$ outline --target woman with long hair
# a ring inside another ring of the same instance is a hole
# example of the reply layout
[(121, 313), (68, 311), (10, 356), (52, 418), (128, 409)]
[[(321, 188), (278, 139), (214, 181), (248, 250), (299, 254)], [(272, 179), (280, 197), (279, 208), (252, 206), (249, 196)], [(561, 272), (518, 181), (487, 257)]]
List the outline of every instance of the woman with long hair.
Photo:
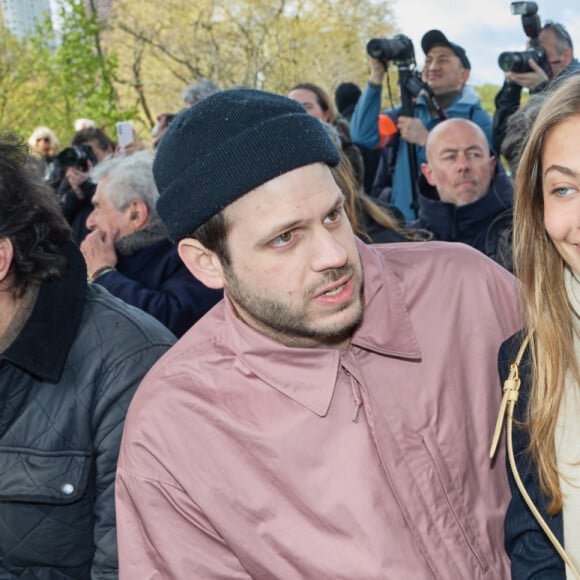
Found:
[(56, 158), (60, 150), (59, 140), (51, 129), (45, 126), (37, 126), (28, 138), (28, 143), (29, 159), (28, 166), (32, 168), (40, 179), (54, 188), (58, 186), (63, 176), (63, 172), (61, 166), (56, 162)]
[[(578, 578), (572, 567), (580, 568), (580, 376), (579, 367), (580, 345), (580, 75), (575, 75), (547, 96), (532, 128), (521, 157), (515, 181), (514, 232), (514, 270), (521, 283), (526, 329), (503, 344), (500, 354), (500, 372), (505, 380), (523, 341), (528, 341), (519, 366), (520, 389), (514, 415), (513, 442), (517, 471), (526, 491), (545, 522), (546, 528), (532, 515), (534, 510), (525, 503), (525, 495), (516, 485), (517, 476), (508, 468), (513, 497), (506, 518), (506, 548), (511, 559), (512, 577), (521, 580), (529, 578), (555, 579)], [(564, 563), (567, 557), (572, 566)]]

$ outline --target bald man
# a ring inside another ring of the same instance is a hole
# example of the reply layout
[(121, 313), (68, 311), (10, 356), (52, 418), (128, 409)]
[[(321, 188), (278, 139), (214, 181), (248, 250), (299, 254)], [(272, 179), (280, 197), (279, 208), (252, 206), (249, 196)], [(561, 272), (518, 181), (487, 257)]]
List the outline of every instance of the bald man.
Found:
[(511, 231), (513, 192), (511, 182), (490, 150), (486, 136), (478, 125), (466, 119), (452, 118), (441, 122), (429, 133), (426, 144), (427, 162), (422, 164), (419, 185), (419, 216), (414, 225), (431, 231), (437, 240), (463, 242), (483, 252), (511, 271), (512, 267), (511, 252)]

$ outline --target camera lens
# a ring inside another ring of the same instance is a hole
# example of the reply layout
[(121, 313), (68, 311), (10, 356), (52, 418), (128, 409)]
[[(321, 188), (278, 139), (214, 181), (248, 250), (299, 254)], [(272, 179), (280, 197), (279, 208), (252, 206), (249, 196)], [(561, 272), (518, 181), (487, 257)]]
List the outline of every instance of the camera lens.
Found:
[(501, 70), (505, 72), (511, 71), (515, 61), (514, 57), (514, 53), (510, 52), (504, 52), (499, 55), (498, 60), (498, 64)]
[(367, 45), (367, 52), (372, 58), (379, 59), (383, 57), (384, 52), (383, 48), (385, 43), (383, 39), (371, 39)]

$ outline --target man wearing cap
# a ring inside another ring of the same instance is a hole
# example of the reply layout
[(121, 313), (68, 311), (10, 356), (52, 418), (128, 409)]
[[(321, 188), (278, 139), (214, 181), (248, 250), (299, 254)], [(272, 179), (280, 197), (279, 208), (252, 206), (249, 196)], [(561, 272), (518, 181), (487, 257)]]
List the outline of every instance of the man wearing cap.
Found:
[[(482, 107), (479, 98), (473, 89), (466, 84), (470, 73), (471, 65), (464, 49), (451, 41), (440, 30), (430, 30), (423, 36), (421, 44), (426, 57), (423, 78), (435, 97), (431, 99), (426, 91), (422, 91), (414, 102), (413, 117), (401, 116), (399, 107), (385, 111), (394, 120), (400, 132), (387, 144), (381, 145), (377, 121), (380, 113), (385, 66), (383, 62), (370, 57), (371, 76), (355, 108), (351, 121), (351, 135), (354, 143), (371, 148), (385, 146), (396, 147), (390, 203), (402, 211), (407, 221), (413, 221), (417, 216), (417, 206), (414, 192), (420, 173), (420, 165), (425, 162), (425, 144), (428, 132), (441, 120), (438, 109), (442, 110), (446, 117), (461, 117), (470, 119), (481, 127), (491, 144), (491, 117)], [(408, 144), (415, 145), (417, 165), (412, 172)]]
[(572, 39), (564, 26), (559, 23), (548, 21), (541, 28), (537, 39), (538, 47), (544, 50), (546, 63), (542, 66), (531, 57), (527, 63), (529, 68), (528, 72), (506, 72), (504, 83), (495, 98), (495, 110), (493, 118), (493, 149), (499, 152), (508, 129), (507, 125), (510, 118), (519, 108), (522, 88), (527, 88), (531, 95), (543, 95), (571, 75), (580, 73), (580, 63), (574, 56)]
[(117, 475), (116, 498), (121, 579), (241, 579), (435, 579), (458, 580), (509, 577), (501, 530), (510, 492), (502, 458), (491, 464), (487, 455), (500, 400), (496, 361), (499, 344), (520, 326), (514, 277), (482, 254), (462, 244), (425, 243), (366, 246), (355, 238), (344, 210), (344, 197), (329, 172), (340, 156), (321, 123), (294, 100), (261, 91), (238, 89), (219, 92), (177, 116), (160, 144), (153, 169), (160, 195), (156, 208), (188, 269), (209, 287), (224, 289), (224, 300), (193, 326), (142, 382), (127, 417)]

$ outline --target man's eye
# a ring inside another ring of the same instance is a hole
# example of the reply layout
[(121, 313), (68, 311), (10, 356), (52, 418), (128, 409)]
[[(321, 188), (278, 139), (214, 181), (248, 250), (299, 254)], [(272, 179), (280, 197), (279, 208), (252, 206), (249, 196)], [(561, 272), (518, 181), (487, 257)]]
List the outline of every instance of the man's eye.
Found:
[(342, 213), (342, 210), (338, 209), (336, 209), (329, 213), (326, 217), (324, 221), (325, 224), (333, 224), (339, 221), (341, 217)]
[(275, 238), (271, 241), (271, 245), (275, 247), (281, 247), (289, 244), (293, 239), (293, 231), (289, 231), (281, 234)]

